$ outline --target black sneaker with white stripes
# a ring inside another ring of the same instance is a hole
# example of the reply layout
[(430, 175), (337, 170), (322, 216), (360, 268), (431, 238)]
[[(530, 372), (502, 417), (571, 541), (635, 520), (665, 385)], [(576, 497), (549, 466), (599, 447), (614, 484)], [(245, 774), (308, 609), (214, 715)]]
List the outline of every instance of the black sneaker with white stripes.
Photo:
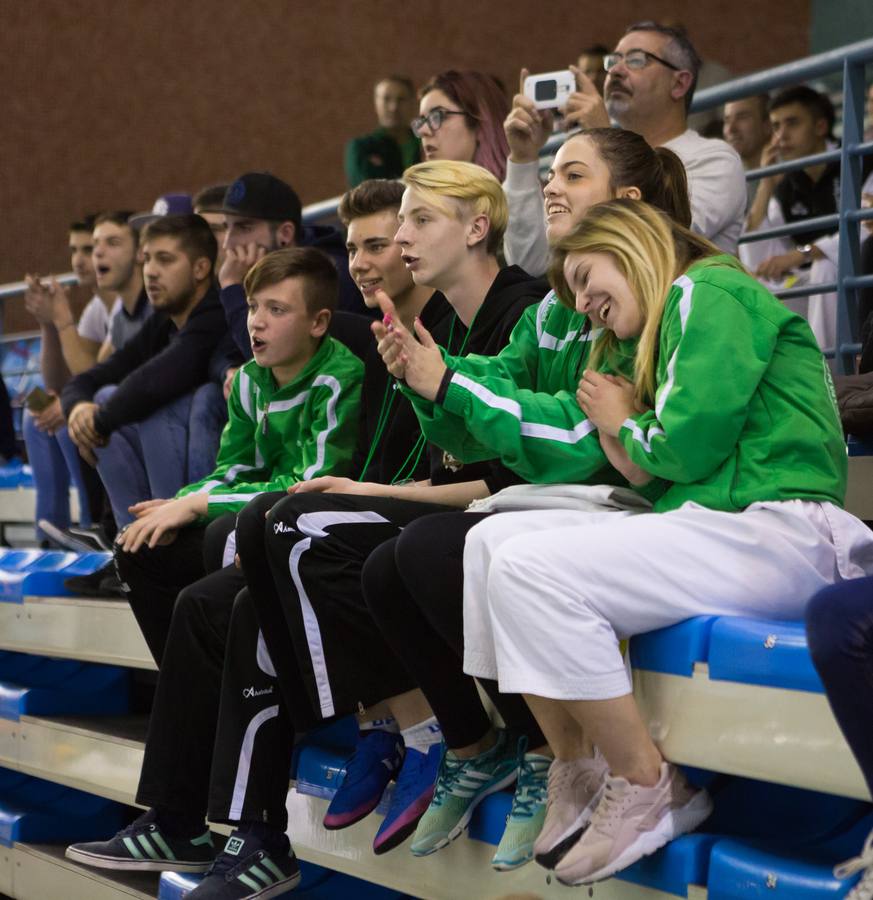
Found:
[(156, 822), (154, 810), (149, 810), (108, 841), (71, 844), (66, 851), (66, 856), (77, 862), (104, 869), (143, 871), (169, 871), (189, 873), (207, 872), (215, 858), (215, 850), (209, 830), (195, 839), (175, 838), (165, 834)]
[(223, 852), (218, 855), (203, 881), (186, 896), (187, 900), (264, 900), (280, 896), (298, 886), (301, 878), (298, 862), (286, 838), (283, 850), (278, 851), (249, 832), (234, 831), (228, 839)]

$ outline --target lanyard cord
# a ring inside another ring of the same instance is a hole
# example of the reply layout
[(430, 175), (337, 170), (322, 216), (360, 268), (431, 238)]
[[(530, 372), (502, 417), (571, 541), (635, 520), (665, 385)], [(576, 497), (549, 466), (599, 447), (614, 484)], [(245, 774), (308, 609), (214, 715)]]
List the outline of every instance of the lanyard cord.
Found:
[(396, 391), (391, 389), (397, 385), (390, 377), (386, 382), (386, 386), (376, 426), (367, 456), (358, 479), (361, 482), (372, 460), (378, 446), (380, 442), (389, 417), (390, 410), (393, 404)]
[[(357, 481), (362, 481), (380, 442), (390, 414), (396, 392), (392, 387), (396, 387), (396, 382), (388, 381), (373, 438), (364, 465)], [(427, 443), (425, 435), (422, 431), (407, 456), (391, 480), (390, 485), (409, 480), (418, 467), (422, 455)], [(447, 342), (447, 348), (451, 355), (461, 356), (464, 350), (475, 323), (479, 311), (477, 310), (469, 328), (466, 332), (459, 348), (455, 353), (451, 354), (451, 348), (455, 327), (458, 320), (457, 312), (453, 317)]]

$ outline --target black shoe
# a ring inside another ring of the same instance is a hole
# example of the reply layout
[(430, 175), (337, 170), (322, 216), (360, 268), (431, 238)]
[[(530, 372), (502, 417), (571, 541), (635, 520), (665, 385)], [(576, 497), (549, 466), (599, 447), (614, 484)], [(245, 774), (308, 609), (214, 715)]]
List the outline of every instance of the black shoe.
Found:
[(38, 527), (53, 541), (61, 548), (81, 553), (96, 552), (112, 552), (112, 547), (100, 526), (93, 526), (89, 528), (78, 527), (60, 528), (47, 520), (41, 518), (38, 522)]
[(215, 859), (215, 850), (209, 830), (195, 839), (174, 838), (162, 832), (155, 820), (155, 810), (149, 810), (108, 841), (71, 844), (66, 851), (66, 856), (74, 861), (99, 868), (119, 870), (148, 871), (169, 871), (191, 873), (207, 872)]
[(64, 586), (74, 595), (101, 598), (125, 598), (126, 595), (117, 576), (113, 562), (109, 561), (106, 565), (87, 575), (75, 576), (64, 579)]
[(187, 895), (188, 900), (245, 900), (250, 897), (259, 900), (277, 897), (297, 887), (301, 879), (298, 862), (286, 839), (282, 850), (278, 851), (249, 832), (234, 831), (228, 839), (224, 849), (216, 858), (203, 881)]

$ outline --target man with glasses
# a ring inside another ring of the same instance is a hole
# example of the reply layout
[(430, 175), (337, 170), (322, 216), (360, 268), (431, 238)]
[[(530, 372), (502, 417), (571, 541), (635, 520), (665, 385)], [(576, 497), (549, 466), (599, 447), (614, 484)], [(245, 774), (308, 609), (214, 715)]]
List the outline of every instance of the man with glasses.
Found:
[[(576, 68), (578, 91), (570, 96), (563, 111), (566, 129), (600, 127), (614, 124), (642, 135), (652, 147), (666, 146), (679, 156), (686, 168), (694, 229), (728, 252), (735, 253), (746, 206), (745, 180), (741, 161), (735, 151), (721, 139), (705, 139), (687, 126), (687, 116), (700, 66), (699, 58), (685, 32), (649, 21), (631, 25), (614, 50), (603, 59), (607, 74), (603, 99), (591, 81)], [(548, 111), (537, 111), (530, 100), (519, 93), (504, 126), (511, 149), (504, 188), (510, 204), (510, 223), (504, 248), (507, 259), (536, 274), (545, 270), (548, 256), (541, 190), (538, 176), (539, 152), (552, 130), (552, 117)], [(544, 222), (535, 239), (531, 240), (530, 219)]]

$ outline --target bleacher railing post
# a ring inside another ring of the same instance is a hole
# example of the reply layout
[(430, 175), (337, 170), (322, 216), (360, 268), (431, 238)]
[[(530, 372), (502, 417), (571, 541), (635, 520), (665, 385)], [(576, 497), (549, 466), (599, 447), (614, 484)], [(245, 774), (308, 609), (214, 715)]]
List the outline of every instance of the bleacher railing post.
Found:
[(862, 159), (853, 152), (863, 140), (863, 125), (865, 82), (864, 62), (847, 58), (844, 63), (843, 90), (843, 126), (840, 185), (840, 213), (837, 279), (836, 365), (838, 373), (851, 375), (855, 370), (855, 354), (845, 346), (858, 339), (858, 314), (857, 289), (846, 285), (845, 280), (860, 273), (860, 257), (859, 222), (849, 215), (858, 210), (860, 204)]

